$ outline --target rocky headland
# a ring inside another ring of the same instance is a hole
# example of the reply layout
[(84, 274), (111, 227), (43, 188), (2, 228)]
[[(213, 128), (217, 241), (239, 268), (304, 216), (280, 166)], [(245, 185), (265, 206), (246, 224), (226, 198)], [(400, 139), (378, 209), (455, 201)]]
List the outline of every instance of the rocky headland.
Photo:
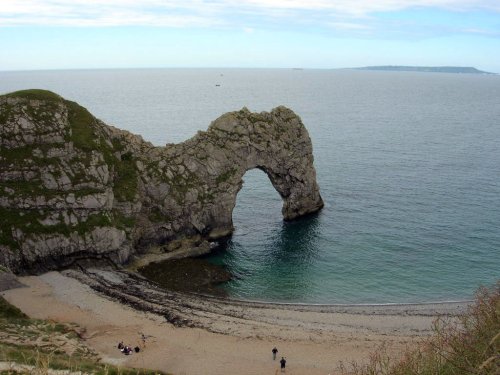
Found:
[(89, 113), (86, 109), (51, 92), (42, 90), (26, 90), (0, 96), (0, 264), (19, 274), (36, 273), (68, 266), (77, 261), (104, 262), (123, 264), (153, 248), (161, 247), (161, 252), (183, 252), (183, 242), (194, 240), (200, 253), (201, 249), (210, 250), (207, 241), (230, 235), (233, 230), (232, 213), (243, 176), (249, 169), (258, 168), (265, 172), (283, 200), (282, 214), (286, 221), (320, 210), (323, 205), (314, 170), (311, 140), (300, 118), (289, 109), (280, 106), (269, 112), (253, 113), (246, 109), (225, 114), (210, 124), (209, 128), (182, 143), (156, 147), (138, 136), (105, 124)]

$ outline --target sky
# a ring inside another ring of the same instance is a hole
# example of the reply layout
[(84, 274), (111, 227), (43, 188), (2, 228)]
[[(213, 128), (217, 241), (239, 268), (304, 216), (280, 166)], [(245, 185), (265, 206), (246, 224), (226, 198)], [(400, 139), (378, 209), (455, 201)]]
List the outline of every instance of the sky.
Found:
[(319, 68), (323, 69), (383, 65), (443, 66), (473, 66), (482, 70), (500, 73), (500, 0), (25, 0), (0, 0), (0, 71), (16, 70), (186, 67), (301, 68)]

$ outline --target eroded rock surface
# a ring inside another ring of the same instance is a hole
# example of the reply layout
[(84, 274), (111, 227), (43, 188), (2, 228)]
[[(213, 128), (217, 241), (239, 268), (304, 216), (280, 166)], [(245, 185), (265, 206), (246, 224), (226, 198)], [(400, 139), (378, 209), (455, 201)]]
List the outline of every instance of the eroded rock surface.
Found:
[(85, 109), (50, 92), (39, 90), (28, 90), (0, 96), (0, 263), (17, 272), (35, 272), (67, 265), (81, 258), (106, 260), (115, 263), (124, 263), (134, 254), (154, 245), (161, 245), (177, 238), (195, 236), (210, 239), (229, 235), (232, 231), (232, 211), (246, 171), (255, 168), (263, 169), (283, 199), (283, 218), (289, 220), (320, 210), (323, 205), (316, 179), (310, 138), (299, 117), (285, 107), (274, 108), (271, 112), (252, 113), (246, 109), (225, 114), (213, 122), (207, 130), (180, 144), (155, 147), (138, 136), (107, 125), (94, 117)]

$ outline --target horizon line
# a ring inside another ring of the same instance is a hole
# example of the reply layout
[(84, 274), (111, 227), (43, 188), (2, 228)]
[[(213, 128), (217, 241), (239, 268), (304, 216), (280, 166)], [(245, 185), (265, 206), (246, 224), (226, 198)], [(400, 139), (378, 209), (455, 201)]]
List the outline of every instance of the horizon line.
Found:
[[(35, 72), (73, 71), (94, 71), (117, 70), (143, 70), (180, 69), (204, 69), (209, 70), (222, 69), (255, 70), (338, 70), (356, 70), (373, 67), (401, 67), (424, 68), (441, 68), (445, 67), (450, 68), (473, 68), (481, 71), (485, 71), (474, 66), (450, 65), (404, 65), (390, 64), (388, 65), (372, 65), (334, 68), (299, 67), (301, 66), (291, 67), (259, 67), (221, 66), (217, 67), (209, 66), (178, 66), (162, 67), (158, 66), (146, 67), (122, 67), (82, 68), (52, 68), (30, 69), (0, 69), (0, 73), (12, 73)], [(492, 75), (498, 75), (499, 73), (487, 71)]]

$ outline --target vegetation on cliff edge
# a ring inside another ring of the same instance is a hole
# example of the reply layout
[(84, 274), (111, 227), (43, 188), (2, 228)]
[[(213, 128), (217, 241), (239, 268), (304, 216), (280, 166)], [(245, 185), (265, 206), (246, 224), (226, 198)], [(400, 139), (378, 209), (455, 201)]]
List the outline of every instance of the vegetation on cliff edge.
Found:
[(60, 96), (48, 90), (36, 89), (28, 89), (26, 90), (22, 90), (6, 94), (3, 96), (10, 98), (20, 98), (30, 100), (56, 101), (60, 101), (64, 99)]
[(372, 354), (367, 365), (353, 363), (349, 366), (341, 365), (340, 371), (344, 375), (500, 375), (500, 281), (496, 286), (489, 290), (483, 287), (477, 292), (475, 304), (469, 307), (468, 311), (456, 320), (450, 320), (438, 319), (434, 324), (434, 335), (424, 342), (422, 346), (416, 349), (407, 349), (399, 360), (390, 359), (383, 347)]
[(97, 130), (97, 121), (93, 115), (86, 109), (75, 102), (65, 101), (69, 109), (69, 120), (72, 131), (72, 135), (71, 140), (76, 147), (88, 153), (95, 151), (100, 151), (109, 167), (113, 169), (114, 175), (113, 190), (116, 198), (120, 201), (130, 201), (134, 200), (137, 192), (137, 183), (138, 177), (133, 156), (130, 152), (125, 152), (119, 160), (114, 154), (115, 151), (123, 151), (123, 145), (116, 139), (110, 144), (101, 136)]
[(123, 368), (102, 363), (94, 351), (88, 348), (80, 337), (84, 331), (81, 327), (71, 324), (63, 324), (35, 319), (31, 319), (0, 296), (0, 362), (7, 362), (11, 364), (12, 370), (0, 371), (0, 374), (25, 374), (30, 373), (49, 374), (49, 369), (58, 370), (66, 370), (74, 372), (80, 371), (84, 374), (120, 375), (160, 375), (164, 372), (140, 369)]

